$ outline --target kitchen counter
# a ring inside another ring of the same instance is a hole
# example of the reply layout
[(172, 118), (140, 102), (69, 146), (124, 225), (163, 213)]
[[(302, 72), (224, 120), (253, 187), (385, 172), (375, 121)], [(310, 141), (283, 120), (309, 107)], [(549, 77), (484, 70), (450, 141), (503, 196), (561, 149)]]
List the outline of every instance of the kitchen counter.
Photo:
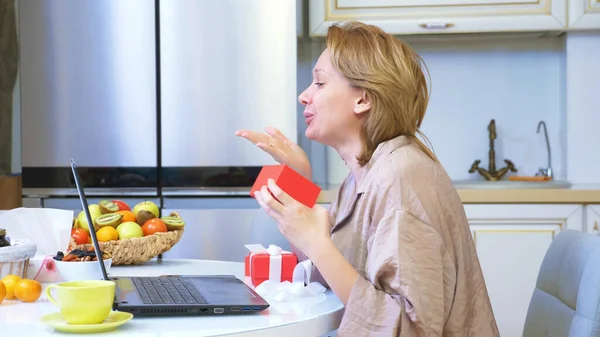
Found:
[[(569, 188), (543, 189), (534, 188), (488, 189), (483, 188), (473, 189), (465, 189), (457, 188), (457, 191), (463, 203), (468, 204), (571, 204), (600, 204), (600, 186), (596, 185), (590, 186), (585, 185), (581, 186), (575, 185)], [(337, 194), (337, 189), (323, 190), (318, 200), (319, 203), (331, 203)]]
[[(498, 204), (503, 203), (508, 204), (523, 203), (534, 204), (600, 204), (600, 185), (576, 185), (566, 188), (539, 188), (535, 187), (519, 188), (504, 188), (499, 185), (492, 185), (488, 184), (475, 188), (470, 184), (457, 185), (457, 191), (464, 204)], [(180, 198), (205, 198), (210, 197), (249, 198), (249, 188), (165, 188), (162, 196)], [(112, 196), (157, 196), (156, 189), (86, 189), (86, 194), (91, 197)], [(47, 198), (52, 196), (61, 197), (77, 197), (76, 189), (43, 189), (23, 188), (23, 197)], [(329, 186), (323, 186), (317, 203), (331, 203), (336, 195), (339, 188), (338, 184)]]

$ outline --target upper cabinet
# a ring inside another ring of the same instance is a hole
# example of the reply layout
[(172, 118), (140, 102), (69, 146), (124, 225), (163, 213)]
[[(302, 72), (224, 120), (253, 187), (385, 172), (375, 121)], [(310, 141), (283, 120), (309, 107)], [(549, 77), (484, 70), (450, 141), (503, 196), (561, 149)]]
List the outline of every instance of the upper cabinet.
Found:
[(569, 0), (569, 28), (574, 30), (583, 29), (589, 29), (600, 28), (600, 0)]
[[(332, 23), (351, 20), (357, 20), (378, 26), (390, 33), (399, 35), (410, 34), (491, 32), (542, 31), (561, 31), (565, 29), (567, 18), (567, 0), (309, 0), (310, 36), (324, 36)], [(597, 9), (600, 0), (576, 0), (581, 8), (589, 7), (588, 3)], [(597, 19), (590, 17), (590, 22)]]

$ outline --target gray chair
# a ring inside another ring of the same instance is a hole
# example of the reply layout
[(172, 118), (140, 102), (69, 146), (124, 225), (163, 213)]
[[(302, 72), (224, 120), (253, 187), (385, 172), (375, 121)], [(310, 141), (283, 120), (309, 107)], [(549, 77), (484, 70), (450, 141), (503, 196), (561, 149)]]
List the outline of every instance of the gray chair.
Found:
[(530, 304), (528, 310), (524, 328), (523, 337), (600, 337), (600, 236), (594, 235), (572, 230), (566, 230), (555, 237), (544, 257)]

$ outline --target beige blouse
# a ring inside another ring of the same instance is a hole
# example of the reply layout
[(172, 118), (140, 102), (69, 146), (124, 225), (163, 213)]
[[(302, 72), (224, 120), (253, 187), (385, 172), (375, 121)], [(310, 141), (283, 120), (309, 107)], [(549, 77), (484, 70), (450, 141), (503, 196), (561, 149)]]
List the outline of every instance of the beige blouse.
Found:
[[(360, 275), (351, 292), (337, 336), (394, 336), (495, 337), (499, 335), (486, 287), (462, 203), (449, 177), (441, 165), (434, 162), (406, 137), (401, 136), (379, 145), (367, 166), (361, 183), (357, 186), (351, 174), (346, 178), (330, 208), (332, 239), (337, 247)], [(326, 284), (316, 269), (312, 271), (315, 280)]]

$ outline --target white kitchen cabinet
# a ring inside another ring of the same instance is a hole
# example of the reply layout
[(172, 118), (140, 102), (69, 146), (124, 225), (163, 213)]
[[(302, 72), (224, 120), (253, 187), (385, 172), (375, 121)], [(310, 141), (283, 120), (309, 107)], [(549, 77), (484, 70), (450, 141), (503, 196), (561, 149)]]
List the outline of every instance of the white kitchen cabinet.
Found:
[(554, 237), (563, 230), (570, 229), (583, 230), (583, 205), (492, 204), (478, 205), (467, 204), (465, 208), (486, 282), (487, 288), (502, 337), (522, 336), (523, 328), (528, 307), (542, 261), (547, 250)]
[(600, 223), (600, 205), (585, 205), (586, 213), (586, 217), (585, 228), (586, 232), (594, 234), (600, 235), (600, 229), (599, 231)]
[(569, 30), (588, 29), (600, 29), (600, 0), (568, 0), (568, 24)]
[(377, 25), (389, 33), (401, 35), (407, 34), (426, 34), (484, 32), (548, 31), (560, 31), (565, 28), (567, 19), (567, 0), (309, 0), (309, 24), (311, 36), (326, 36), (327, 28), (334, 22), (357, 20), (367, 23)]

